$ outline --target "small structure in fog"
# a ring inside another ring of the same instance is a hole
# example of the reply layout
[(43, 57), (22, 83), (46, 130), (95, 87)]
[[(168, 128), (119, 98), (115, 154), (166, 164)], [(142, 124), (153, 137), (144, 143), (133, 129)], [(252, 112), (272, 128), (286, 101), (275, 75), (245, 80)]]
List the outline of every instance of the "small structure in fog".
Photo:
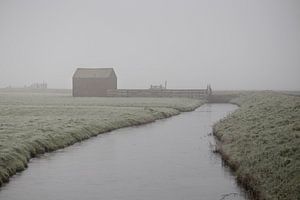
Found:
[(78, 68), (75, 72), (73, 76), (73, 96), (76, 97), (100, 97), (107, 96), (107, 90), (112, 89), (117, 89), (117, 77), (115, 73), (113, 68)]
[(207, 89), (207, 94), (210, 95), (212, 95), (212, 91), (210, 83), (209, 85), (208, 83), (207, 87), (206, 91)]
[[(47, 83), (43, 82), (41, 83), (35, 83), (31, 84), (28, 88), (33, 89), (47, 89)], [(26, 89), (26, 86), (25, 87)]]
[(167, 89), (167, 81), (165, 81), (165, 85), (163, 86), (162, 84), (158, 85), (150, 85), (150, 90), (163, 90)]

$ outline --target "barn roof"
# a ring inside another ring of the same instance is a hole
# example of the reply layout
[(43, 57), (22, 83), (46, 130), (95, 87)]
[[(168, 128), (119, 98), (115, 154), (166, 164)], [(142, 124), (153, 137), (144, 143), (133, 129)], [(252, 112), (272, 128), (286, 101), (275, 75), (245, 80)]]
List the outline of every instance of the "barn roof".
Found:
[(76, 72), (74, 73), (73, 77), (78, 78), (107, 78), (113, 75), (114, 73), (114, 72), (113, 68), (77, 68)]

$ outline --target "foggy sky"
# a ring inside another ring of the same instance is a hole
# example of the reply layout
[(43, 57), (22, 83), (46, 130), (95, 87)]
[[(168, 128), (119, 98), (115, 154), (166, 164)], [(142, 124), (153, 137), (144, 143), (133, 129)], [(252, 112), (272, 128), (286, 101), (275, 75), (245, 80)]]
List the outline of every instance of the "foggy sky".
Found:
[(300, 0), (192, 0), (120, 0), (94, 1), (84, 0), (80, 1), (42, 0), (0, 0), (0, 87), (12, 86), (19, 87), (36, 82), (47, 81), (49, 88), (71, 88), (71, 79), (76, 67), (114, 67), (118, 77), (118, 88), (147, 88), (152, 84), (160, 84), (167, 80), (169, 88), (202, 88), (209, 84), (215, 89), (261, 89), (300, 90)]

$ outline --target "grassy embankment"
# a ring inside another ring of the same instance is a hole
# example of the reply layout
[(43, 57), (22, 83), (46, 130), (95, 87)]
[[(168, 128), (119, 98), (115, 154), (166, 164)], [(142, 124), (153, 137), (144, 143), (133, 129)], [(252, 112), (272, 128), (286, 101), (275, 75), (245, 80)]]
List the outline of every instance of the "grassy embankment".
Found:
[(9, 177), (17, 172), (25, 169), (30, 158), (43, 153), (65, 147), (74, 143), (111, 130), (123, 127), (138, 125), (155, 121), (155, 120), (172, 116), (184, 111), (191, 111), (200, 106), (203, 102), (196, 100), (189, 99), (161, 98), (74, 98), (66, 93), (25, 93), (0, 91), (0, 185), (9, 180)]
[(234, 171), (236, 171), (238, 181), (243, 184), (246, 188), (251, 189), (259, 199), (275, 200), (279, 199), (300, 200), (300, 97), (290, 96), (272, 92), (255, 92), (246, 94), (232, 100), (232, 102), (241, 106), (238, 110), (221, 121), (214, 126), (214, 134), (221, 142), (218, 150), (224, 159)]

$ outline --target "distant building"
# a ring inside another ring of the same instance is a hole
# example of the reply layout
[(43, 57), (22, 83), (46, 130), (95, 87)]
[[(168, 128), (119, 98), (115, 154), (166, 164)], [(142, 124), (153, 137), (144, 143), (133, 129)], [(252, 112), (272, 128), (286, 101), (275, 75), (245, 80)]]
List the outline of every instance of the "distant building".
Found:
[(163, 86), (162, 84), (158, 85), (150, 85), (150, 90), (163, 90), (167, 89), (167, 81), (165, 81), (165, 85)]
[(117, 77), (115, 73), (113, 68), (78, 68), (75, 72), (73, 76), (73, 96), (76, 97), (100, 97), (107, 96), (107, 92), (105, 92), (109, 89), (117, 89)]
[(153, 90), (160, 90), (167, 89), (161, 84), (159, 85), (150, 85), (150, 89)]
[(35, 83), (31, 84), (28, 88), (33, 89), (47, 89), (47, 83), (43, 82), (44, 83)]

